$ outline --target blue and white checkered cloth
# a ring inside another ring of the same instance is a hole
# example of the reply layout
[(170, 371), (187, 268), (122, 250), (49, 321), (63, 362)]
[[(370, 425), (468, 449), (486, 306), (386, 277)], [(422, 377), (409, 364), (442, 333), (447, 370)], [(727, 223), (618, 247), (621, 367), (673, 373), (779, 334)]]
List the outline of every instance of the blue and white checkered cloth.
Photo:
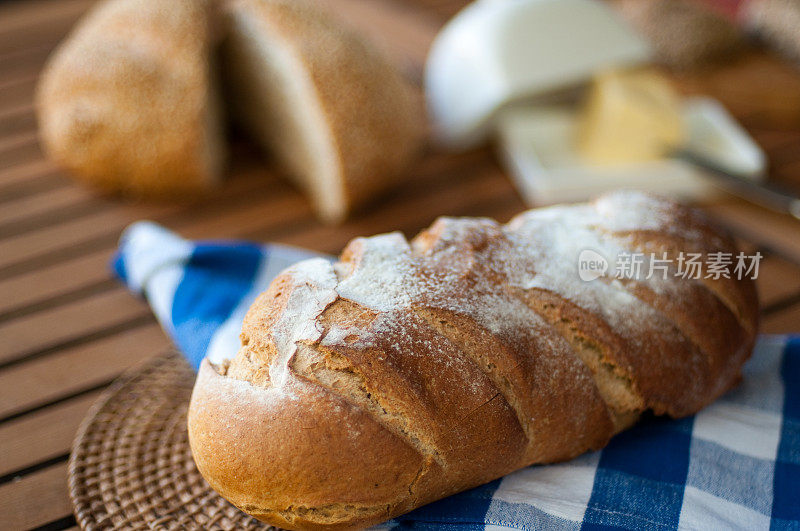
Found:
[[(480, 487), (425, 506), (382, 527), (485, 529), (494, 528), (535, 529), (800, 529), (800, 337), (761, 336), (751, 361), (746, 366), (743, 384), (693, 417), (677, 420), (650, 418), (614, 438), (606, 448), (563, 464), (529, 467)], [(195, 368), (205, 356), (219, 360), (238, 350), (240, 323), (251, 302), (285, 266), (315, 254), (289, 247), (238, 242), (189, 242), (152, 223), (139, 222), (125, 231), (113, 268), (133, 292), (146, 296), (161, 324)]]

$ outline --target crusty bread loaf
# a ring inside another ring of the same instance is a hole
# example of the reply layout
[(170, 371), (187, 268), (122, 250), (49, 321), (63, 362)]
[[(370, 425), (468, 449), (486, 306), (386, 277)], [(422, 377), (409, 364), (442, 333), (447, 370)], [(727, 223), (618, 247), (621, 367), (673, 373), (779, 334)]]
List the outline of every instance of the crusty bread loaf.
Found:
[(424, 122), (421, 99), (382, 54), (316, 4), (302, 0), (234, 0), (226, 4), (227, 37), (223, 44), (221, 64), (233, 113), (277, 160), (283, 168), (310, 196), (319, 216), (328, 221), (340, 221), (350, 211), (396, 182), (412, 157), (419, 150)]
[(210, 0), (109, 0), (100, 4), (86, 16), (48, 62), (38, 87), (37, 102), (41, 139), (46, 150), (55, 161), (71, 171), (76, 178), (103, 189), (133, 196), (177, 196), (207, 189), (219, 181), (224, 151), (217, 97), (209, 63), (211, 42), (208, 12)]
[(189, 410), (189, 435), (195, 462), (212, 487), (244, 511), (277, 526), (292, 529), (364, 527), (534, 463), (560, 462), (601, 446), (647, 411), (678, 417), (694, 413), (734, 386), (751, 351), (757, 328), (757, 299), (752, 280), (662, 277), (579, 279), (579, 252), (588, 248), (610, 259), (624, 252), (645, 252), (675, 259), (681, 253), (735, 252), (735, 245), (699, 213), (665, 200), (630, 191), (603, 196), (592, 203), (527, 211), (503, 226), (489, 219), (443, 218), (408, 243), (399, 232), (351, 241), (335, 265), (321, 259), (304, 261), (282, 272), (252, 306), (245, 319), (238, 354), (221, 365), (202, 364)]

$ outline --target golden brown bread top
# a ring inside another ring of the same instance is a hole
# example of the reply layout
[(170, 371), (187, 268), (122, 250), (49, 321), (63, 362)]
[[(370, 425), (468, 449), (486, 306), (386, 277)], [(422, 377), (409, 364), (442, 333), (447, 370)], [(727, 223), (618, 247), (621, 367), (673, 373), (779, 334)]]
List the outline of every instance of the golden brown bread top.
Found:
[[(353, 240), (335, 265), (320, 259), (302, 262), (282, 273), (250, 308), (242, 329), (242, 348), (226, 366), (203, 365), (190, 410), (190, 439), (200, 471), (228, 500), (269, 522), (289, 528), (359, 526), (380, 521), (443, 496), (480, 484), (530, 464), (563, 460), (603, 446), (613, 434), (631, 425), (643, 411), (680, 416), (694, 413), (734, 385), (751, 350), (757, 326), (757, 302), (752, 280), (702, 281), (670, 277), (581, 281), (576, 267), (579, 250), (592, 249), (610, 258), (623, 251), (696, 252), (735, 251), (734, 244), (696, 212), (671, 202), (638, 193), (624, 192), (604, 196), (592, 203), (528, 211), (503, 226), (489, 219), (443, 218), (409, 242), (398, 233)], [(344, 463), (354, 451), (365, 463), (385, 459), (385, 447), (393, 448), (384, 473), (396, 480), (368, 483), (366, 467)], [(293, 442), (295, 429), (309, 429), (329, 445)], [(290, 420), (261, 413), (287, 404), (300, 408)], [(262, 401), (251, 407), (240, 406), (239, 392), (217, 391), (234, 387)], [(234, 426), (239, 444), (235, 453), (225, 449), (230, 437), (222, 426)], [(322, 405), (320, 395), (347, 404), (340, 409)], [(362, 479), (362, 488), (338, 488), (354, 477)], [(327, 485), (307, 494), (311, 479)], [(299, 479), (308, 466), (320, 475)], [(337, 428), (324, 428), (333, 419), (341, 421)], [(245, 417), (258, 409), (258, 421)]]
[(83, 19), (47, 63), (37, 90), (37, 103), (41, 137), (44, 146), (54, 160), (74, 173), (76, 177), (102, 189), (137, 196), (162, 196), (196, 192), (212, 186), (219, 177), (222, 154), (222, 131), (216, 111), (208, 57), (211, 51), (207, 0), (111, 0), (99, 4)]

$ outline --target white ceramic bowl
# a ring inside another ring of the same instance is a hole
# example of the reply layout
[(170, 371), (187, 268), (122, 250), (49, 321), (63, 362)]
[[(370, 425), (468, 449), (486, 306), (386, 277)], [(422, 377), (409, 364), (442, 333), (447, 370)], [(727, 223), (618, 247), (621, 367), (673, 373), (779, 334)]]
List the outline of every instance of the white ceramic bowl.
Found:
[(467, 148), (484, 141), (492, 129), (492, 119), (500, 108), (508, 102), (533, 98), (584, 83), (599, 69), (647, 62), (651, 55), (647, 44), (620, 21), (610, 9), (598, 0), (484, 0), (469, 5), (455, 16), (443, 29), (434, 41), (427, 62), (425, 76), (426, 97), (438, 139), (452, 148)]

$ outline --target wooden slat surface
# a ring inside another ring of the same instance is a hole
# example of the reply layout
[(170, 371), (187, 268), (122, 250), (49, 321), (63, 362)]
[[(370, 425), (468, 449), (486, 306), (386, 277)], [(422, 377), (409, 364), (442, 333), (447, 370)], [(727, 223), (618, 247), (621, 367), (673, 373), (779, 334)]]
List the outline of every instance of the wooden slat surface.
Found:
[(791, 306), (781, 310), (776, 310), (765, 316), (762, 322), (761, 332), (779, 334), (789, 331), (796, 331), (800, 322), (800, 298), (795, 297)]
[(38, 527), (60, 519), (68, 518), (71, 512), (71, 504), (67, 491), (67, 468), (66, 463), (62, 462), (31, 473), (15, 479), (0, 486), (0, 511), (7, 529), (26, 529)]
[[(121, 230), (135, 219), (151, 218), (191, 238), (241, 238), (288, 243), (335, 254), (354, 236), (400, 229), (410, 236), (440, 215), (481, 215), (505, 221), (525, 207), (488, 148), (455, 155), (431, 150), (412, 171), (406, 184), (340, 227), (328, 227), (316, 221), (305, 198), (276, 174), (256, 151), (241, 140), (235, 140), (228, 180), (214, 196), (175, 204), (130, 204), (99, 196), (75, 184), (44, 158), (37, 140), (32, 94), (39, 73), (51, 50), (94, 0), (17, 0), (0, 4), (0, 529), (48, 528), (65, 530), (75, 525), (66, 491), (66, 461), (74, 431), (95, 398), (123, 370), (169, 347), (169, 343), (143, 301), (130, 295), (111, 278), (108, 265)], [(769, 154), (772, 179), (800, 189), (800, 69), (764, 51), (751, 51), (740, 59), (707, 72), (682, 74), (676, 79), (683, 92), (709, 94), (723, 101)], [(800, 332), (800, 222), (725, 196), (704, 206), (741, 241), (749, 253), (757, 250), (764, 255), (758, 283), (762, 303), (763, 331), (777, 333)], [(336, 6), (336, 11), (385, 49), (410, 79), (419, 84), (428, 47), (442, 23), (464, 5), (464, 0), (323, 0)]]
[(119, 375), (124, 369), (146, 358), (164, 350), (169, 344), (162, 331), (152, 319), (130, 320), (110, 335), (90, 338), (78, 344), (66, 347), (54, 352), (6, 367), (0, 374), (0, 387), (4, 390), (0, 404), (0, 419), (6, 419), (102, 385)]
[[(44, 461), (50, 461), (62, 458), (69, 452), (72, 440), (80, 422), (93, 402), (99, 397), (100, 391), (94, 391), (59, 403), (51, 407), (34, 412), (17, 419), (10, 420), (0, 425), (0, 443), (4, 450), (3, 458), (0, 462), (0, 478), (13, 472), (34, 466)], [(47, 433), (47, 437), (42, 437), (42, 433)]]

